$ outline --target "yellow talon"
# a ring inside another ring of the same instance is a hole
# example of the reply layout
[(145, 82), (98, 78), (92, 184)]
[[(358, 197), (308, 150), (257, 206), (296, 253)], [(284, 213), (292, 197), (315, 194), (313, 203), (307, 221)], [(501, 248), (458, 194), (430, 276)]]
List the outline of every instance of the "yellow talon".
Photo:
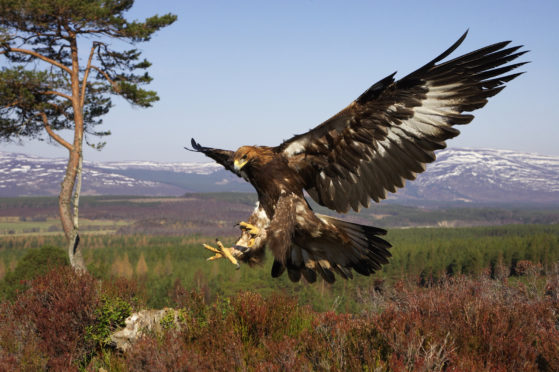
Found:
[(207, 260), (214, 260), (225, 257), (226, 258), (233, 263), (236, 267), (239, 270), (240, 266), (238, 262), (231, 252), (233, 248), (228, 248), (223, 246), (223, 245), (220, 241), (216, 239), (216, 243), (218, 247), (219, 248), (215, 248), (207, 244), (203, 244), (204, 247), (209, 250), (215, 253), (217, 253), (213, 256), (208, 258)]
[(252, 247), (254, 245), (255, 241), (254, 237), (253, 239), (252, 237), (248, 242), (247, 247), (248, 245), (248, 248)]
[(207, 244), (203, 244), (204, 247), (209, 250), (215, 253), (220, 254), (221, 254), (221, 251)]
[(239, 224), (242, 230), (247, 231), (253, 236), (261, 234), (259, 228), (246, 222), (240, 222), (240, 224)]

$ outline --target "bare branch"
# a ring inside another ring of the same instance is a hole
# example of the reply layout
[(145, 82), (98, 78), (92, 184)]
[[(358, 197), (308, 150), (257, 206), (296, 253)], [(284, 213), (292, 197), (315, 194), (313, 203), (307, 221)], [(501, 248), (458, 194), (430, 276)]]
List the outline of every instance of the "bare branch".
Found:
[(4, 105), (4, 108), (8, 108), (15, 107), (22, 102), (20, 101), (22, 100), (17, 99), (12, 102)]
[(70, 115), (66, 112), (65, 112), (63, 108), (62, 108), (58, 105), (54, 103), (50, 102), (48, 102), (48, 104), (55, 108), (58, 113), (58, 114), (63, 115), (66, 119), (71, 120), (72, 120)]
[(40, 93), (45, 94), (50, 94), (59, 96), (69, 100), (70, 101), (72, 101), (72, 97), (68, 95), (61, 92), (55, 91), (45, 91)]
[(16, 52), (30, 55), (42, 60), (55, 66), (60, 68), (70, 74), (71, 74), (71, 69), (64, 65), (54, 60), (44, 56), (39, 53), (35, 52), (31, 50), (19, 48), (8, 48), (8, 49), (0, 53), (1, 54), (5, 53), (9, 51), (12, 52)]
[(20, 40), (20, 46), (22, 46), (26, 44), (31, 40), (34, 38), (44, 37), (55, 38), (60, 37), (59, 35), (46, 33), (41, 33), (37, 32), (34, 34), (26, 37), (19, 35), (15, 35), (10, 38), (10, 39), (14, 41), (16, 40)]
[(91, 67), (103, 75), (107, 81), (111, 84), (112, 88), (114, 89), (116, 93), (120, 93), (120, 89), (117, 83), (113, 80), (110, 77), (107, 73), (98, 67), (93, 65)]
[(82, 81), (81, 93), (80, 100), (80, 107), (83, 109), (85, 98), (86, 89), (88, 76), (92, 66), (91, 64), (93, 57), (95, 49), (100, 45), (100, 43), (94, 42), (91, 48), (90, 53), (87, 64)]
[(53, 131), (48, 121), (47, 115), (43, 112), (39, 114), (42, 118), (45, 129), (50, 136), (52, 138), (57, 142), (70, 151), (73, 151), (73, 146)]

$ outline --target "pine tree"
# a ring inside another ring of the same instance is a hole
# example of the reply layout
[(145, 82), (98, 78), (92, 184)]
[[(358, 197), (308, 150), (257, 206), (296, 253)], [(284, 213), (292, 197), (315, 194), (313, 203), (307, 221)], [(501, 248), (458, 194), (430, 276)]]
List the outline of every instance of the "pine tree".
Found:
[[(153, 79), (145, 71), (150, 65), (137, 49), (121, 50), (111, 49), (110, 41), (120, 40), (133, 44), (149, 41), (155, 32), (177, 20), (175, 15), (152, 16), (144, 21), (128, 21), (124, 14), (134, 5), (134, 0), (0, 0), (0, 58), (0, 62), (8, 66), (0, 69), (0, 140), (17, 141), (23, 138), (47, 138), (59, 144), (68, 150), (68, 163), (59, 196), (59, 212), (68, 247), (70, 262), (77, 271), (86, 271), (79, 243), (78, 226), (78, 211), (81, 180), (83, 142), (100, 149), (104, 143), (96, 144), (88, 140), (93, 136), (106, 136), (111, 132), (95, 130), (112, 106), (111, 95), (119, 95), (135, 106), (150, 107), (158, 98), (156, 92), (141, 88)], [(62, 136), (60, 130), (73, 130), (73, 138), (69, 141)]]
[(147, 264), (145, 260), (144, 254), (143, 252), (141, 253), (136, 266), (136, 274), (138, 277), (142, 277), (146, 276), (148, 272), (148, 268)]

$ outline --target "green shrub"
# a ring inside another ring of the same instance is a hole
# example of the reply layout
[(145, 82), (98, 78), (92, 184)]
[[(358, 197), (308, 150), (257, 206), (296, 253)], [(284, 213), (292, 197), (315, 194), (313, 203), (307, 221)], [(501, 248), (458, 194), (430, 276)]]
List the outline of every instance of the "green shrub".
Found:
[(101, 347), (106, 347), (110, 342), (110, 337), (111, 333), (125, 325), (125, 319), (131, 315), (132, 307), (128, 302), (118, 297), (113, 297), (103, 296), (101, 300), (101, 305), (95, 312), (95, 323), (89, 326), (86, 331), (86, 337), (94, 342)]
[(30, 250), (18, 263), (14, 271), (7, 274), (0, 286), (0, 296), (4, 299), (13, 300), (18, 292), (21, 292), (29, 287), (29, 282), (38, 277), (43, 275), (57, 267), (69, 266), (69, 262), (66, 254), (62, 249), (52, 246), (43, 246), (42, 248)]
[(169, 330), (177, 328), (177, 324), (185, 323), (186, 319), (186, 314), (187, 314), (185, 309), (179, 309), (177, 310), (173, 309), (169, 309), (165, 315), (161, 318), (160, 323), (161, 327), (165, 330)]

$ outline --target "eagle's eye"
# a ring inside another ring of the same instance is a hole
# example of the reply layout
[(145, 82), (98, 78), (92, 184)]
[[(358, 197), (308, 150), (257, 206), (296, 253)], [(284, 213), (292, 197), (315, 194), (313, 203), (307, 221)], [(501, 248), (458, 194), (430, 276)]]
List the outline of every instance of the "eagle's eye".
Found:
[(246, 154), (244, 155), (243, 155), (241, 159), (244, 160), (248, 159), (247, 158), (247, 154)]

